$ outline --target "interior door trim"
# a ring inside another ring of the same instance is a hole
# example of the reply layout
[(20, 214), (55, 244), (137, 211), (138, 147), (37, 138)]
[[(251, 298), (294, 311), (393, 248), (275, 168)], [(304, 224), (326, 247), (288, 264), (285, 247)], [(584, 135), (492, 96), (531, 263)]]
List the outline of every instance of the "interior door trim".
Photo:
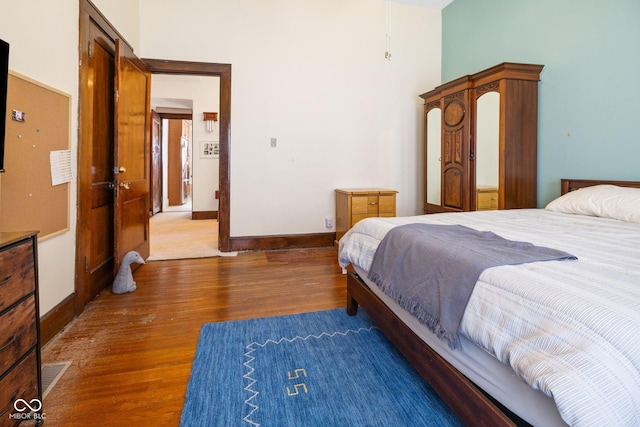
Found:
[(220, 80), (220, 104), (219, 121), (220, 131), (219, 178), (218, 249), (225, 253), (231, 250), (230, 243), (230, 143), (231, 105), (231, 64), (225, 64), (143, 58), (142, 60), (152, 74), (218, 76)]

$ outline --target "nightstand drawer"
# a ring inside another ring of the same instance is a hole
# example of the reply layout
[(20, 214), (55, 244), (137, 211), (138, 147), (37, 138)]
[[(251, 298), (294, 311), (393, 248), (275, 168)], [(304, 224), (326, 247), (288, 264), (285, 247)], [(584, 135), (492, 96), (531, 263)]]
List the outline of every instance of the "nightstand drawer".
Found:
[(396, 193), (390, 194), (380, 194), (378, 198), (379, 208), (379, 216), (384, 217), (395, 217), (396, 213)]
[(0, 312), (1, 312), (24, 296), (34, 291), (35, 285), (33, 248), (31, 241), (25, 243), (19, 244), (0, 251)]
[(369, 199), (368, 195), (354, 195), (351, 199), (351, 210), (353, 217), (361, 215), (365, 217), (369, 215)]
[(35, 313), (35, 295), (31, 297), (0, 316), (0, 323), (4, 326), (0, 330), (0, 376), (25, 354), (28, 350), (36, 345), (37, 341), (37, 329)]

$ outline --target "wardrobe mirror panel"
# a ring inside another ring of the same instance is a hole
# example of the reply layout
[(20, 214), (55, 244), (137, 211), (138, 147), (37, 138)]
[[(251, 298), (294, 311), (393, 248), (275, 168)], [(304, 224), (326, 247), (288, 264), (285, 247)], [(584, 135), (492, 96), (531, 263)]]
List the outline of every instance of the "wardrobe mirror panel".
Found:
[(442, 137), (441, 130), (441, 126), (442, 116), (440, 108), (433, 108), (427, 114), (427, 130), (426, 128), (427, 148), (426, 159), (427, 163), (426, 168), (426, 183), (427, 181), (426, 198), (428, 204), (440, 205), (441, 201), (441, 177), (442, 173), (441, 166), (441, 141)]
[(489, 187), (498, 188), (499, 182), (499, 136), (500, 114), (500, 92), (487, 92), (478, 98), (476, 104), (476, 139), (475, 156), (476, 178), (476, 188)]

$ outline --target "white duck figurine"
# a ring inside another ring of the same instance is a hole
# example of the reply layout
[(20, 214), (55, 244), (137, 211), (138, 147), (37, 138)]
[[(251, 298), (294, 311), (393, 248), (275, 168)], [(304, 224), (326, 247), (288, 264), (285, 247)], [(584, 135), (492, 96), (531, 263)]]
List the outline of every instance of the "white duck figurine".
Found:
[(136, 283), (133, 279), (131, 268), (131, 263), (145, 264), (145, 262), (141, 256), (137, 251), (129, 251), (124, 257), (114, 280), (112, 288), (112, 293), (117, 294), (132, 292), (136, 290)]

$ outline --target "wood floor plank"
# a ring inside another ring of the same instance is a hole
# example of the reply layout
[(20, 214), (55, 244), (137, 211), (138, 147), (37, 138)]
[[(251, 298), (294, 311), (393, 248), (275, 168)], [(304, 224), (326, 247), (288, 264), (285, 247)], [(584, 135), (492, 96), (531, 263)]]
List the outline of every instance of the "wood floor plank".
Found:
[(42, 353), (43, 363), (72, 360), (71, 366), (44, 400), (44, 412), (48, 426), (124, 426), (178, 426), (200, 328), (205, 323), (289, 314), (346, 307), (346, 277), (341, 274), (334, 247), (300, 250), (240, 253), (237, 257), (228, 257), (150, 262), (140, 267), (134, 274), (138, 289), (132, 294), (114, 295), (107, 289), (101, 292), (69, 326), (45, 346)]

